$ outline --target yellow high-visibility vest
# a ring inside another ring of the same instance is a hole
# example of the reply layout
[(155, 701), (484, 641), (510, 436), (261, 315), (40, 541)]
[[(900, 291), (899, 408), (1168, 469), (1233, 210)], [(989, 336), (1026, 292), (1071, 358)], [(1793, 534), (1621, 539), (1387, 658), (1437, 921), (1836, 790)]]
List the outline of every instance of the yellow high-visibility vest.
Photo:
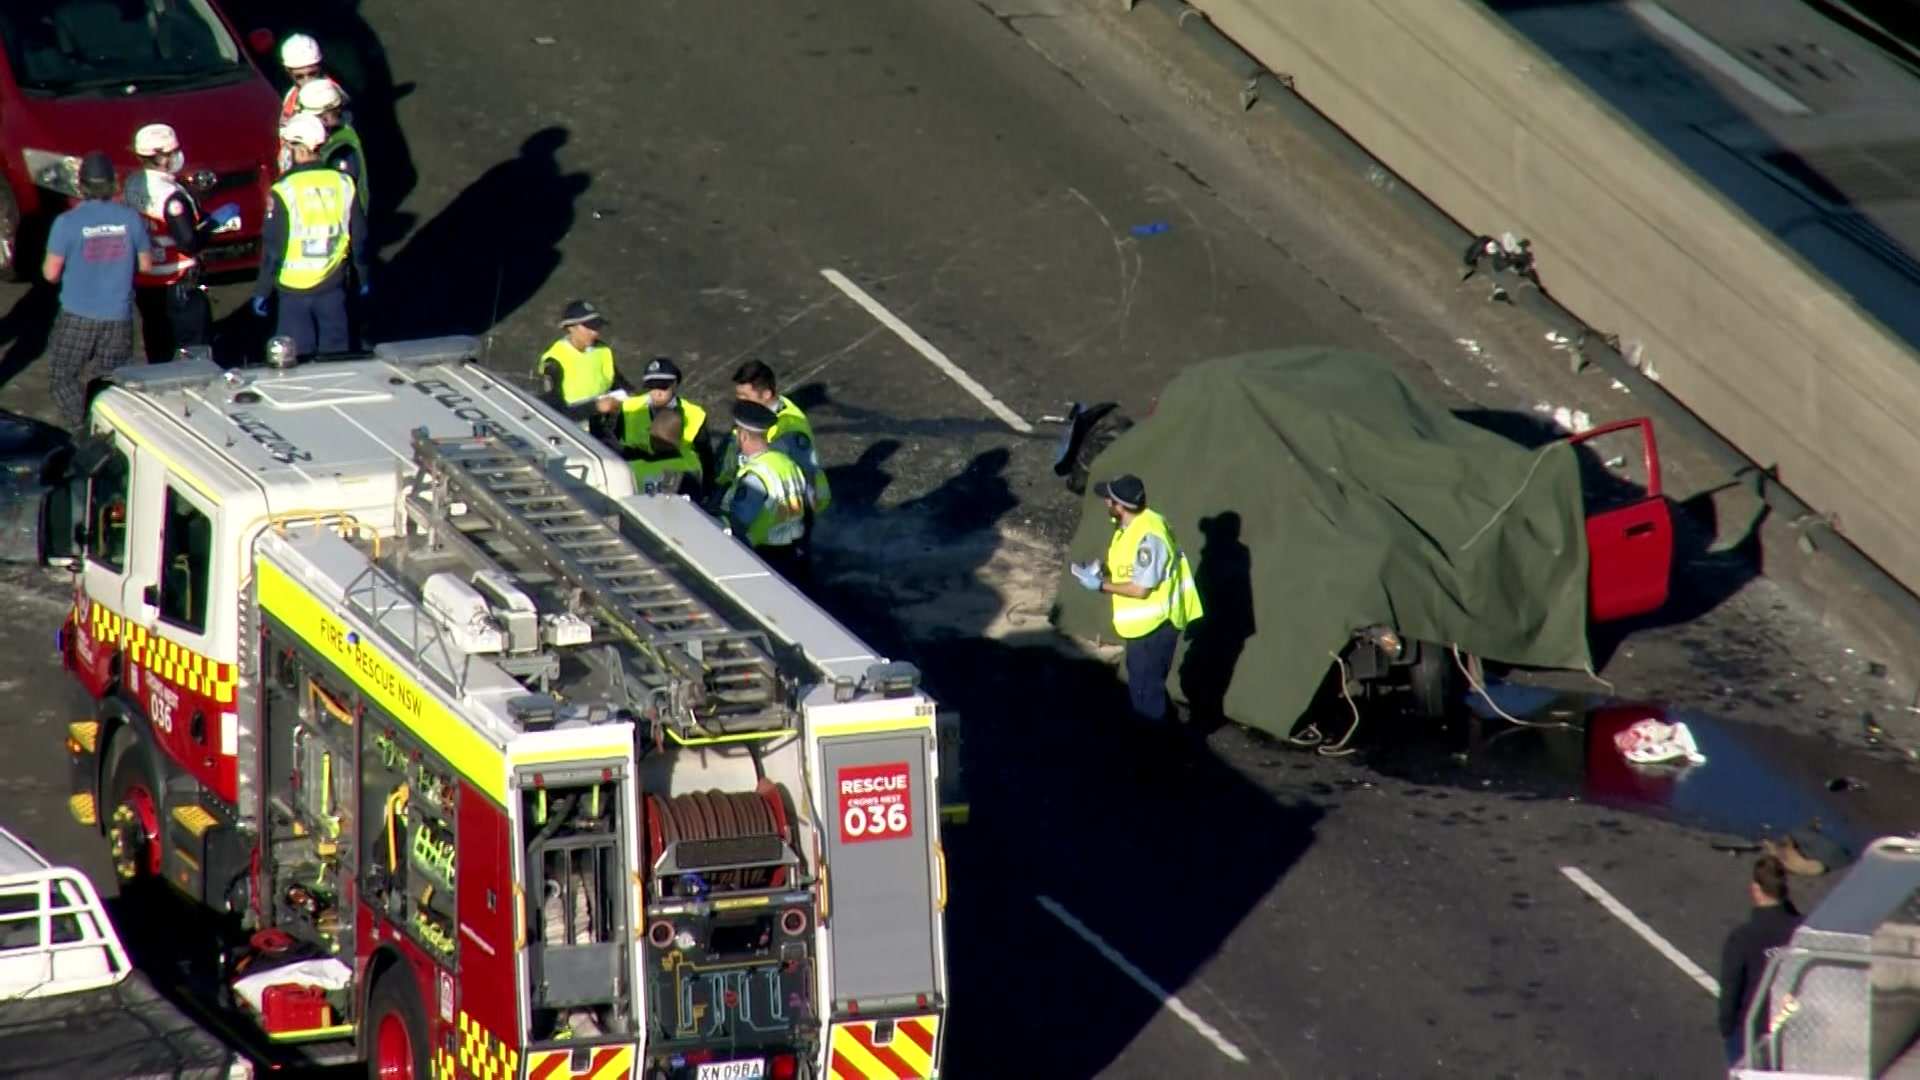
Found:
[(288, 211), (287, 248), (276, 284), (294, 291), (316, 288), (338, 269), (348, 256), (350, 214), (356, 196), (354, 180), (335, 169), (314, 168), (292, 171), (272, 186)]
[(1175, 542), (1173, 535), (1163, 516), (1150, 509), (1142, 509), (1124, 529), (1117, 530), (1107, 552), (1108, 579), (1116, 583), (1129, 581), (1141, 541), (1150, 535), (1158, 536), (1171, 554), (1167, 573), (1147, 597), (1138, 599), (1118, 594), (1112, 594), (1114, 629), (1123, 638), (1145, 637), (1170, 619), (1177, 630), (1204, 614), (1187, 559)]
[(723, 512), (730, 510), (738, 485), (748, 477), (756, 478), (768, 494), (759, 512), (748, 527), (747, 542), (754, 547), (787, 545), (799, 541), (804, 534), (807, 485), (805, 473), (790, 457), (778, 451), (766, 450), (742, 462), (739, 478), (728, 489), (722, 504)]
[(672, 494), (676, 492), (680, 482), (677, 477), (688, 475), (701, 475), (697, 459), (689, 461), (685, 455), (676, 455), (656, 460), (634, 459), (629, 462), (637, 491), (644, 493), (656, 491)]
[[(643, 393), (629, 397), (623, 404), (622, 445), (634, 448), (643, 448), (650, 445), (652, 409), (651, 400)], [(690, 448), (703, 428), (708, 415), (704, 408), (684, 398), (677, 400), (683, 416), (682, 446)]]
[[(704, 427), (707, 416), (706, 409), (681, 397), (678, 402), (684, 420), (678, 455), (658, 460), (634, 460), (630, 462), (637, 486), (644, 490), (649, 482), (659, 483), (669, 472), (703, 476), (703, 469), (695, 445), (695, 440)], [(623, 403), (621, 440), (624, 447), (643, 450), (651, 447), (651, 422), (652, 410), (650, 400), (643, 394), (630, 397)]]
[(825, 511), (831, 502), (831, 492), (825, 469), (817, 466), (818, 444), (808, 419), (802, 410), (787, 397), (780, 396), (775, 422), (768, 434), (769, 443), (773, 443), (784, 435), (799, 434), (804, 436), (815, 459), (805, 471), (812, 490), (813, 508), (816, 513)]
[(535, 376), (541, 375), (540, 368), (549, 360), (559, 365), (563, 377), (558, 394), (569, 407), (605, 395), (612, 387), (615, 374), (615, 361), (611, 348), (597, 342), (584, 352), (576, 348), (567, 339), (563, 338), (554, 343), (542, 356), (535, 367)]

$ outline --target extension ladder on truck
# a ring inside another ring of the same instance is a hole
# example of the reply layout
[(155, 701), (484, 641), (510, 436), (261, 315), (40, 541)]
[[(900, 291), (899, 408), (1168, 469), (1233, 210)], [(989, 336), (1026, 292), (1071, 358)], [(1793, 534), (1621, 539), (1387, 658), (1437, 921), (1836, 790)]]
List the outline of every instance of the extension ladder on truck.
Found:
[(655, 668), (649, 681), (696, 717), (735, 716), (767, 710), (781, 701), (783, 690), (773, 657), (762, 633), (738, 630), (659, 561), (647, 554), (615, 524), (613, 513), (591, 507), (576, 482), (551, 470), (546, 462), (517, 439), (492, 433), (457, 439), (433, 439), (422, 429), (414, 431), (413, 448), (420, 478), (432, 484), (432, 502), (442, 516), (461, 503), (465, 514), (440, 519), (470, 539), (476, 536), (475, 518), (573, 588), (601, 622), (631, 643)]

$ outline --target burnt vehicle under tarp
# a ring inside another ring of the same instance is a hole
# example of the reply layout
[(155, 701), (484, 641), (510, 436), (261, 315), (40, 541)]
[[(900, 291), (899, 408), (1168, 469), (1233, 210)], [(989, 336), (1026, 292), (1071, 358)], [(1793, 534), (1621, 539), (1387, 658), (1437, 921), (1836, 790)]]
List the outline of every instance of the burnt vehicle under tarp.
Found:
[[(1105, 557), (1113, 526), (1089, 482), (1125, 473), (1138, 474), (1193, 565), (1207, 615), (1186, 629), (1173, 683), (1196, 708), (1299, 742), (1298, 723), (1320, 693), (1344, 696), (1357, 705), (1388, 699), (1434, 717), (1456, 708), (1486, 660), (1515, 666), (1591, 670), (1588, 624), (1641, 616), (1666, 603), (1673, 546), (1671, 512), (1660, 490), (1658, 457), (1649, 420), (1629, 420), (1530, 448), (1462, 418), (1424, 396), (1383, 359), (1355, 351), (1303, 346), (1198, 363), (1168, 383), (1149, 416), (1134, 423), (1109, 404), (1073, 407), (1054, 467), (1085, 500), (1069, 554), (1074, 561)], [(1077, 638), (1113, 640), (1108, 598), (1082, 589), (1063, 572), (1054, 622)]]

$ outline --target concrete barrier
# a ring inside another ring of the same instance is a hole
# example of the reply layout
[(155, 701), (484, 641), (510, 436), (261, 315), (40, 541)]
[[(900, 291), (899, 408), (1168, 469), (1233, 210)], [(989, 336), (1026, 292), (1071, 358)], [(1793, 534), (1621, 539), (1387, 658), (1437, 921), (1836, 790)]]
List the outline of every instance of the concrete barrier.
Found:
[(1781, 481), (1835, 522), (1839, 531), (1913, 592), (1920, 585), (1920, 501), (1903, 497), (1920, 475), (1920, 356), (1527, 41), (1474, 0), (1188, 0), (1267, 68), (1291, 76), (1300, 94), (1473, 233), (1511, 232), (1532, 240), (1542, 280), (1565, 306), (1642, 354), (1677, 398), (1753, 459), (1778, 468)]

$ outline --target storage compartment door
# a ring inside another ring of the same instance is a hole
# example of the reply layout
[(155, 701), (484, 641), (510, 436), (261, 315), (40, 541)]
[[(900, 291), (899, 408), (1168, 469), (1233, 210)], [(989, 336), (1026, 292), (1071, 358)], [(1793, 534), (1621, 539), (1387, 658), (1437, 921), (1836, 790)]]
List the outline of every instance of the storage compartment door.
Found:
[(929, 1004), (937, 990), (937, 935), (932, 846), (936, 841), (937, 807), (928, 783), (929, 731), (829, 739), (821, 742), (832, 955), (831, 1005), (834, 1016), (845, 1015), (854, 1001), (862, 1014)]

